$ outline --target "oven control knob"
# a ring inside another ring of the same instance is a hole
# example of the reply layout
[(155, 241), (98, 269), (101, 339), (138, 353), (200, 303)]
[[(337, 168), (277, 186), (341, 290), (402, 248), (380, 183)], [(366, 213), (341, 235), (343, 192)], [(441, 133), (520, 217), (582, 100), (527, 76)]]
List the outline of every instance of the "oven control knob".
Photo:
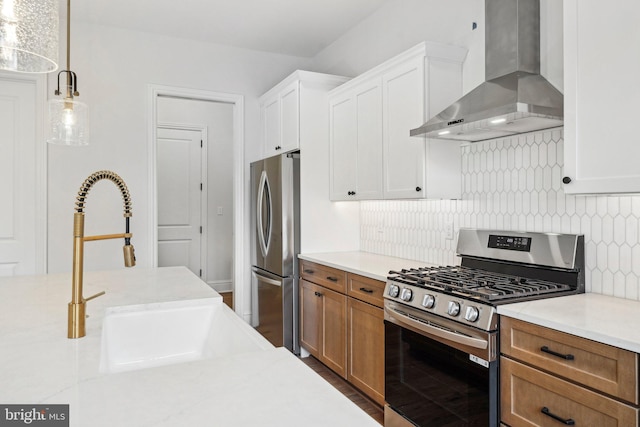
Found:
[(434, 307), (435, 305), (435, 298), (434, 296), (430, 294), (427, 294), (423, 296), (422, 306), (429, 309)]
[(478, 320), (479, 316), (479, 312), (478, 308), (470, 306), (466, 309), (464, 319), (470, 322), (475, 322)]
[(450, 316), (455, 317), (459, 315), (460, 311), (460, 305), (459, 303), (454, 301), (450, 301), (448, 304), (447, 312)]
[(388, 295), (394, 298), (397, 297), (398, 297), (400, 290), (399, 291), (399, 286), (393, 284), (389, 286)]
[(405, 288), (403, 288), (401, 293), (400, 295), (400, 299), (406, 302), (408, 302), (412, 300), (413, 295), (411, 289)]

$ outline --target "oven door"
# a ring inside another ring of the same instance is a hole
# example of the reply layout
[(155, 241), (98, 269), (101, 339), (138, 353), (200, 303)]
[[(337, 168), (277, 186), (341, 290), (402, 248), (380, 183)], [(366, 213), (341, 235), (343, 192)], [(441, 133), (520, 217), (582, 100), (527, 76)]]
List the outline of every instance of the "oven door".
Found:
[[(385, 301), (385, 397), (390, 409), (419, 427), (455, 427), (464, 426), (493, 427), (498, 425), (498, 381), (497, 332), (486, 332), (390, 301)], [(389, 424), (403, 425), (391, 421)], [(398, 417), (394, 413), (389, 417)]]

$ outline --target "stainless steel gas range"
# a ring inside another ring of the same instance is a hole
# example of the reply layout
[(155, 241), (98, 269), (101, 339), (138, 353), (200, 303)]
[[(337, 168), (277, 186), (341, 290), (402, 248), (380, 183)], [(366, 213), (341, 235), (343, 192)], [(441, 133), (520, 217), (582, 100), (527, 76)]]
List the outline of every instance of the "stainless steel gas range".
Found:
[(461, 259), (461, 266), (429, 267), (390, 272), (384, 293), (385, 303), (385, 397), (388, 404), (385, 408), (385, 427), (405, 426), (499, 426), (499, 343), (498, 332), (499, 326), (498, 305), (536, 299), (556, 297), (584, 292), (584, 239), (582, 235), (464, 229), (460, 229), (457, 252)]

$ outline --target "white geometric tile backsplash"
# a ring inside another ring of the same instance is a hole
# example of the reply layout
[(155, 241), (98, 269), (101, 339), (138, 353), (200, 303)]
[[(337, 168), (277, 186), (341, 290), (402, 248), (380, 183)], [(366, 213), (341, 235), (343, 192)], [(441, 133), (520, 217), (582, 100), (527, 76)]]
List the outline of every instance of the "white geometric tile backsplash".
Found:
[[(562, 187), (563, 143), (562, 127), (551, 130), (470, 144), (462, 146), (462, 200), (370, 201), (361, 201), (361, 250), (368, 252), (417, 260), (439, 265), (460, 263), (455, 254), (457, 230), (463, 227), (572, 233), (585, 234), (586, 291), (640, 301), (640, 195), (566, 195)], [(452, 240), (445, 239), (448, 223), (453, 223), (455, 234)]]

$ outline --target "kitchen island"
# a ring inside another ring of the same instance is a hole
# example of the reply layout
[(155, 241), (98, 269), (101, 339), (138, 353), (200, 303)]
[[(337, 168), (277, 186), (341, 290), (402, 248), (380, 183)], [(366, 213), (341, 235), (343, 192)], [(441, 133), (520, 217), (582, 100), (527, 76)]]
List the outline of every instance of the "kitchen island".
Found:
[[(79, 339), (67, 339), (67, 306), (71, 294), (70, 274), (0, 278), (0, 404), (40, 405), (70, 404), (70, 426), (193, 426), (204, 425), (227, 426), (378, 426), (375, 421), (285, 349), (272, 346), (224, 305), (220, 296), (184, 267), (133, 269), (85, 273), (85, 296), (105, 290), (107, 295), (89, 301), (87, 307), (86, 336)], [(103, 319), (114, 310), (147, 310), (177, 303), (218, 306), (232, 322), (232, 333), (246, 336), (255, 343), (253, 350), (244, 350), (235, 354), (124, 372), (110, 373), (101, 368)]]

